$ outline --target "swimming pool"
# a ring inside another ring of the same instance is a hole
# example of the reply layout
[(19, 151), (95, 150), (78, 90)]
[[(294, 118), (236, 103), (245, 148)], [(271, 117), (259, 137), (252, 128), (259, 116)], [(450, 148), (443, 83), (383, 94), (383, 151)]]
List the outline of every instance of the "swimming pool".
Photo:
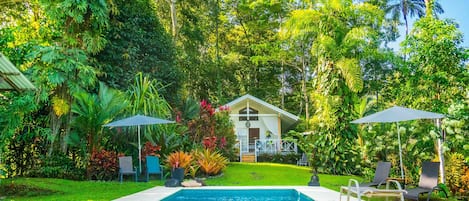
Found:
[(203, 201), (201, 200), (210, 201), (250, 201), (254, 200), (259, 201), (314, 201), (314, 200), (303, 194), (294, 189), (182, 189), (171, 195), (161, 200), (164, 201)]

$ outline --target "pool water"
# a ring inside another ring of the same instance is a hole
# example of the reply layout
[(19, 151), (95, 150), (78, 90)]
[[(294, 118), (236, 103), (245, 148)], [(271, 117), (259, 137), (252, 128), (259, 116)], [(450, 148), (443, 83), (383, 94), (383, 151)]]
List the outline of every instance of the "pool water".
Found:
[(224, 189), (183, 189), (163, 199), (162, 201), (226, 201), (292, 201), (314, 201), (314, 200), (303, 194), (293, 189), (251, 189), (236, 190), (232, 189), (228, 190)]

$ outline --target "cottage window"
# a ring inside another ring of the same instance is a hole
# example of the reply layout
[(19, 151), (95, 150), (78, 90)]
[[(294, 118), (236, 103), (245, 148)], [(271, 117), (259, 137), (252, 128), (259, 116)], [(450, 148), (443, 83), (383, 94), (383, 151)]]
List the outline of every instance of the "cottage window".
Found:
[(239, 117), (239, 121), (247, 121), (249, 116), (249, 120), (252, 121), (258, 121), (258, 111), (252, 108), (249, 108), (249, 114), (248, 113), (248, 109), (246, 108), (244, 108), (239, 111), (240, 116)]

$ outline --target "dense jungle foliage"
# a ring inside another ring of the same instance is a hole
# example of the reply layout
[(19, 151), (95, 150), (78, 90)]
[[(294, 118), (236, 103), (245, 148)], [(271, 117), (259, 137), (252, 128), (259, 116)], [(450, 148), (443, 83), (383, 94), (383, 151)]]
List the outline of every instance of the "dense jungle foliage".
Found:
[[(217, 152), (232, 160), (236, 158), (235, 137), (226, 108), (214, 113), (216, 108), (244, 94), (250, 94), (301, 117), (303, 121), (287, 135), (298, 139), (303, 150), (311, 156), (313, 166), (321, 172), (335, 174), (371, 174), (376, 161), (384, 160), (393, 162), (393, 175), (398, 176), (398, 159), (397, 129), (395, 124), (355, 125), (351, 121), (395, 105), (446, 114), (439, 128), (433, 120), (402, 121), (399, 125), (403, 149), (405, 173), (414, 183), (418, 181), (420, 162), (427, 160), (438, 160), (437, 142), (443, 139), (448, 186), (454, 193), (467, 195), (469, 190), (469, 88), (468, 49), (463, 46), (463, 34), (453, 20), (438, 17), (443, 11), (438, 1), (428, 0), (385, 0), (247, 0), (168, 1), (162, 0), (27, 0), (0, 0), (0, 51), (35, 84), (37, 91), (1, 91), (0, 96), (0, 177), (25, 176), (108, 180), (113, 178), (117, 161), (109, 159), (121, 154), (137, 156), (135, 128), (103, 128), (104, 124), (133, 115), (140, 114), (175, 120), (176, 124), (141, 127), (145, 151), (164, 158), (176, 151), (190, 151), (207, 147), (207, 139)], [(400, 25), (405, 25), (406, 35), (398, 51), (387, 46), (398, 38)], [(411, 30), (407, 27), (411, 18), (416, 20)], [(302, 132), (313, 133), (303, 137)]]

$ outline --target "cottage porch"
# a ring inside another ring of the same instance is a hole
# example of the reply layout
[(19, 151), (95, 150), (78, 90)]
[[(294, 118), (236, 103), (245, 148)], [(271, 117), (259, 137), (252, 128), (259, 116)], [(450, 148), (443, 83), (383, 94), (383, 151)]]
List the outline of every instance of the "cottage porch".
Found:
[(238, 143), (239, 148), (239, 152), (240, 162), (257, 162), (257, 155), (266, 153), (271, 154), (278, 154), (278, 153), (282, 154), (297, 153), (298, 149), (297, 145), (295, 141), (290, 141), (271, 139), (260, 140), (258, 139), (250, 143), (246, 140), (241, 139)]

